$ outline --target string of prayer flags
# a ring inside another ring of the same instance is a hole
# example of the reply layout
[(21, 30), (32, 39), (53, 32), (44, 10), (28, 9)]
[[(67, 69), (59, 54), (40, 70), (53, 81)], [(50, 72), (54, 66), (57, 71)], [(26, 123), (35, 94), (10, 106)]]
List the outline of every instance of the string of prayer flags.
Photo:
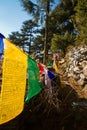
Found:
[[(39, 69), (36, 62), (27, 55), (19, 48), (12, 43), (1, 34), (0, 35), (0, 58), (2, 58), (3, 60), (0, 59), (0, 63), (2, 62), (2, 67), (1, 66), (0, 69), (2, 68), (1, 72), (2, 74), (2, 78), (1, 76), (2, 82), (0, 82), (0, 124), (6, 123), (7, 122), (14, 118), (21, 113), (24, 107), (24, 103), (27, 102), (29, 102), (30, 99), (41, 91), (41, 82), (39, 82)], [(27, 72), (28, 74), (28, 90), (26, 98), (25, 97), (26, 90), (27, 76)]]

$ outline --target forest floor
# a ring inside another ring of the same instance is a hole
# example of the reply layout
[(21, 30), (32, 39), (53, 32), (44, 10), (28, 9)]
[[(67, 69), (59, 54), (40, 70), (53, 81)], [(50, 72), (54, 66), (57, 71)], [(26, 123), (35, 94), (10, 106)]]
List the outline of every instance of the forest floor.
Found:
[(46, 92), (48, 92), (48, 89), (47, 91), (43, 89), (42, 92), (41, 92), (30, 100), (28, 104), (25, 104), (23, 112), (14, 119), (4, 124), (0, 125), (0, 130), (87, 130), (87, 100), (85, 99), (80, 99), (75, 91), (68, 85), (66, 85), (62, 84), (62, 88), (61, 86), (59, 76), (57, 80), (58, 81), (55, 85), (53, 82), (53, 94), (51, 98)]
[[(0, 125), (0, 130), (87, 130), (87, 101), (84, 99), (79, 99), (76, 93), (69, 87), (67, 88), (69, 89), (63, 88), (61, 89), (57, 98), (63, 102), (59, 102), (59, 107), (55, 107), (55, 105), (51, 104), (50, 101), (42, 99), (41, 100), (41, 96), (43, 96), (43, 92), (34, 97), (29, 103), (30, 104), (25, 104), (25, 107), (22, 113), (17, 117), (9, 122), (2, 125)], [(68, 96), (66, 98), (66, 94), (67, 92)]]

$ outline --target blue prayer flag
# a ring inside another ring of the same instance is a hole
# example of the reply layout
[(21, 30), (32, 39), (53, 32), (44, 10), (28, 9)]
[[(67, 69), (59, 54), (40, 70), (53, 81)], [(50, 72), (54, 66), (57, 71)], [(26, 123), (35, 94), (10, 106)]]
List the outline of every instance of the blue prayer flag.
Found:
[(50, 79), (56, 78), (55, 77), (55, 76), (52, 72), (48, 71), (48, 75)]
[(0, 58), (1, 58), (3, 53), (4, 47), (3, 38), (5, 38), (0, 32)]

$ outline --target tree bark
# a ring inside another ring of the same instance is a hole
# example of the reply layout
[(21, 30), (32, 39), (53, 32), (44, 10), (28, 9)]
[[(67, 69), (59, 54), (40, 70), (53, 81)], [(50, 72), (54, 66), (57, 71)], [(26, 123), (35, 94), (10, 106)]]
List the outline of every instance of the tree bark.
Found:
[(49, 14), (50, 2), (51, 1), (47, 0), (46, 13), (46, 17), (45, 30), (45, 35), (44, 48), (44, 55), (43, 62), (46, 66), (47, 65), (48, 57), (48, 24)]

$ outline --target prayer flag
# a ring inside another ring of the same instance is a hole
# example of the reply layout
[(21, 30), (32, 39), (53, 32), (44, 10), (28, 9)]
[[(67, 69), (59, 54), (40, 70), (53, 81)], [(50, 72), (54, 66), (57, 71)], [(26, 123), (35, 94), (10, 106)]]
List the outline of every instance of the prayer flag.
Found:
[(49, 96), (52, 96), (52, 89), (51, 80), (48, 75), (48, 71), (45, 67), (44, 72), (45, 70), (45, 87), (46, 85), (45, 89)]
[[(35, 61), (28, 56), (19, 48), (12, 43), (1, 34), (0, 35), (0, 55), (2, 59), (0, 59), (0, 63), (1, 67), (0, 66), (1, 77), (2, 81), (0, 81), (0, 124), (6, 123), (7, 122), (14, 118), (21, 113), (24, 107), (24, 98), (26, 103), (27, 102), (34, 96), (40, 92), (42, 88), (41, 87), (41, 82), (39, 82), (39, 69), (37, 65), (36, 61)], [(27, 71), (28, 69), (28, 90), (27, 95), (25, 98), (26, 88)], [(2, 57), (3, 54), (3, 59)]]
[[(26, 86), (26, 78), (27, 62), (27, 55), (17, 47), (11, 43), (8, 39), (0, 37), (1, 41), (0, 42), (0, 44), (2, 44), (2, 49), (4, 43), (4, 53), (2, 69), (2, 82), (0, 94), (0, 124), (2, 124), (9, 121), (14, 118), (22, 112), (24, 105), (25, 88)], [(1, 43), (2, 42), (3, 40), (3, 43)]]
[(55, 68), (56, 73), (58, 73), (58, 65), (56, 61), (54, 59), (53, 66), (54, 70)]
[(44, 66), (40, 63), (38, 63), (38, 67), (40, 71), (40, 75), (41, 77), (44, 73)]
[(0, 33), (0, 59), (2, 57), (4, 49), (4, 45), (3, 40), (4, 36)]
[(51, 72), (48, 70), (48, 75), (50, 79), (56, 78), (55, 77), (55, 75)]
[(42, 88), (41, 89), (41, 84), (39, 80), (40, 79), (39, 74), (39, 69), (37, 65), (36, 60), (35, 62), (32, 58), (28, 57), (28, 89), (27, 96), (25, 100), (25, 102), (29, 102), (29, 101), (32, 97), (36, 95), (40, 92)]

